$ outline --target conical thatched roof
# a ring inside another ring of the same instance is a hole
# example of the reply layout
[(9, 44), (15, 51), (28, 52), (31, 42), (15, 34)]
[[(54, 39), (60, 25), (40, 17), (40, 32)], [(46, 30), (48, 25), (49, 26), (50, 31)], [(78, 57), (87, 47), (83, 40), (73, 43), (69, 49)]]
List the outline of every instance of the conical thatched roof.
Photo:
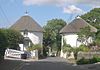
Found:
[(80, 29), (85, 27), (90, 26), (91, 32), (97, 32), (97, 29), (96, 28), (92, 26), (84, 20), (82, 18), (78, 17), (77, 18), (73, 20), (70, 24), (66, 25), (65, 27), (61, 29), (60, 33), (76, 33), (80, 31)]
[(28, 29), (26, 30), (30, 31), (43, 32), (43, 29), (42, 28), (36, 21), (32, 19), (33, 18), (27, 15), (24, 15), (26, 16), (22, 16), (17, 22), (16, 20), (16, 23), (11, 26), (10, 29), (12, 29), (22, 31)]

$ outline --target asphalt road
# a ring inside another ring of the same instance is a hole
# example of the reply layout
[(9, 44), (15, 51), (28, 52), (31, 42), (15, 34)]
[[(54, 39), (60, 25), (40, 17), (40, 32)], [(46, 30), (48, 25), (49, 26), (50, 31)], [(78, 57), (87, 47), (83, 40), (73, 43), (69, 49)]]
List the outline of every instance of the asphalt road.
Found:
[(20, 68), (16, 70), (88, 70), (90, 69), (81, 68), (83, 67), (80, 68), (79, 66), (75, 66), (71, 64), (69, 64), (65, 61), (67, 60), (62, 58), (56, 57), (49, 57), (45, 59), (44, 59), (34, 62), (25, 62), (22, 66), (18, 67)]
[(0, 70), (15, 70), (19, 68), (20, 66), (24, 64), (24, 62), (19, 60), (2, 60), (4, 61), (0, 61)]
[[(12, 60), (14, 61), (8, 60), (7, 60), (3, 62), (0, 63), (0, 70), (93, 70), (100, 70), (99, 64), (98, 66), (97, 65), (93, 65), (94, 66), (90, 65), (84, 65), (80, 66), (79, 64), (79, 66), (75, 66), (71, 64), (68, 64), (65, 59), (57, 57), (48, 57), (48, 58), (37, 61), (18, 61)], [(96, 66), (98, 67), (97, 69), (96, 68)]]

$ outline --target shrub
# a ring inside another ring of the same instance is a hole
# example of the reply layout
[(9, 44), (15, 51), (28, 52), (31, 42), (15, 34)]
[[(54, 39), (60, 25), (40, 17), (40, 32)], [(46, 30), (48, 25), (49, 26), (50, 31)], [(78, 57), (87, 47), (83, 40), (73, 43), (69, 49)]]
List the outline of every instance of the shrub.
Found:
[(80, 65), (85, 64), (89, 64), (90, 62), (90, 60), (89, 59), (85, 59), (83, 56), (83, 58), (77, 61), (76, 63)]
[(83, 44), (79, 46), (79, 50), (81, 51), (88, 52), (89, 50), (89, 48), (85, 45)]
[(98, 62), (100, 62), (100, 57), (97, 57), (95, 56), (91, 59), (85, 59), (84, 57), (76, 62), (76, 63), (80, 65), (85, 64), (92, 64)]
[(72, 51), (72, 47), (68, 44), (65, 44), (63, 47), (63, 52), (71, 52)]
[(39, 44), (35, 44), (37, 45), (33, 45), (27, 48), (28, 51), (39, 50), (43, 49), (41, 48), (43, 47)]

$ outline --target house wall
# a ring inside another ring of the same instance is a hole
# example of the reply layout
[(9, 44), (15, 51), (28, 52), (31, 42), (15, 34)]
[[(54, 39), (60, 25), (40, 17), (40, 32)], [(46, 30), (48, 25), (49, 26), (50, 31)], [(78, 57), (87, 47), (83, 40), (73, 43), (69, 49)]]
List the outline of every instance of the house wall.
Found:
[[(42, 45), (43, 39), (43, 33), (41, 32), (28, 32), (27, 38), (28, 36), (29, 38), (32, 42), (34, 44), (38, 44)], [(23, 32), (20, 33), (25, 37), (26, 37), (26, 34), (25, 36)]]
[[(70, 44), (72, 48), (73, 47), (79, 47), (82, 43), (81, 42), (77, 41), (78, 35), (74, 33), (65, 33), (67, 34), (62, 34), (62, 38), (61, 47), (63, 48), (64, 43), (64, 40), (66, 44)], [(61, 50), (60, 57), (66, 58), (64, 57), (66, 57), (66, 53), (63, 52), (63, 50), (62, 48)], [(88, 40), (88, 43), (92, 43), (93, 41), (91, 36)], [(86, 44), (86, 42), (82, 42), (85, 44)]]
[[(65, 33), (67, 34), (63, 34), (62, 37), (65, 41), (67, 45), (68, 44), (69, 44), (73, 47), (79, 47), (82, 43), (79, 41), (77, 41), (78, 37), (79, 36), (75, 33)], [(92, 38), (91, 36), (88, 40), (89, 44), (90, 43), (92, 42)], [(85, 44), (86, 44), (86, 42), (82, 42)], [(62, 41), (63, 41), (63, 40), (62, 39)]]
[[(42, 47), (43, 39), (43, 33), (41, 32), (28, 32), (28, 35), (24, 35), (24, 32), (21, 32), (21, 34), (25, 37), (29, 37), (29, 38), (32, 42), (34, 44), (40, 44)], [(23, 50), (21, 51), (26, 50), (25, 46), (23, 44), (19, 44), (20, 50)]]

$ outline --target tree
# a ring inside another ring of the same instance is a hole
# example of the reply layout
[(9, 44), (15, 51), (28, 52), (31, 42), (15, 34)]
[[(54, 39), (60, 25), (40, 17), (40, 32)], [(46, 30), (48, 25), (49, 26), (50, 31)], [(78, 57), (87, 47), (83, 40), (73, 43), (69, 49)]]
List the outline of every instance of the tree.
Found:
[(83, 19), (98, 29), (100, 29), (100, 8), (95, 8), (93, 9), (89, 12), (81, 16)]
[(16, 49), (18, 46), (18, 44), (23, 42), (23, 37), (20, 33), (20, 32), (14, 30), (6, 29), (0, 29), (0, 56), (3, 56), (6, 48), (12, 48)]
[(1, 59), (4, 55), (5, 50), (8, 44), (7, 38), (5, 32), (5, 30), (0, 29), (0, 57)]
[(20, 32), (14, 30), (6, 29), (7, 40), (8, 42), (8, 47), (13, 49), (17, 49), (18, 48), (20, 43), (23, 43), (23, 37)]
[(93, 9), (89, 12), (81, 16), (82, 18), (92, 25), (98, 29), (97, 33), (95, 35), (95, 42), (97, 46), (100, 46), (100, 8), (95, 8)]
[(48, 46), (51, 47), (51, 50), (55, 49), (57, 52), (58, 53), (61, 49), (61, 36), (59, 32), (62, 28), (63, 27), (67, 24), (66, 23), (64, 20), (60, 19), (54, 19), (50, 20), (46, 23), (48, 24), (43, 27), (45, 31), (44, 36), (44, 43), (43, 41), (44, 46)]
[(83, 45), (84, 43), (83, 42), (85, 42), (86, 45), (87, 44), (88, 46), (89, 42), (88, 44), (88, 39), (93, 36), (93, 33), (91, 31), (89, 26), (88, 26), (84, 28), (82, 28), (81, 27), (80, 32), (77, 33), (78, 37), (78, 41), (80, 41)]

